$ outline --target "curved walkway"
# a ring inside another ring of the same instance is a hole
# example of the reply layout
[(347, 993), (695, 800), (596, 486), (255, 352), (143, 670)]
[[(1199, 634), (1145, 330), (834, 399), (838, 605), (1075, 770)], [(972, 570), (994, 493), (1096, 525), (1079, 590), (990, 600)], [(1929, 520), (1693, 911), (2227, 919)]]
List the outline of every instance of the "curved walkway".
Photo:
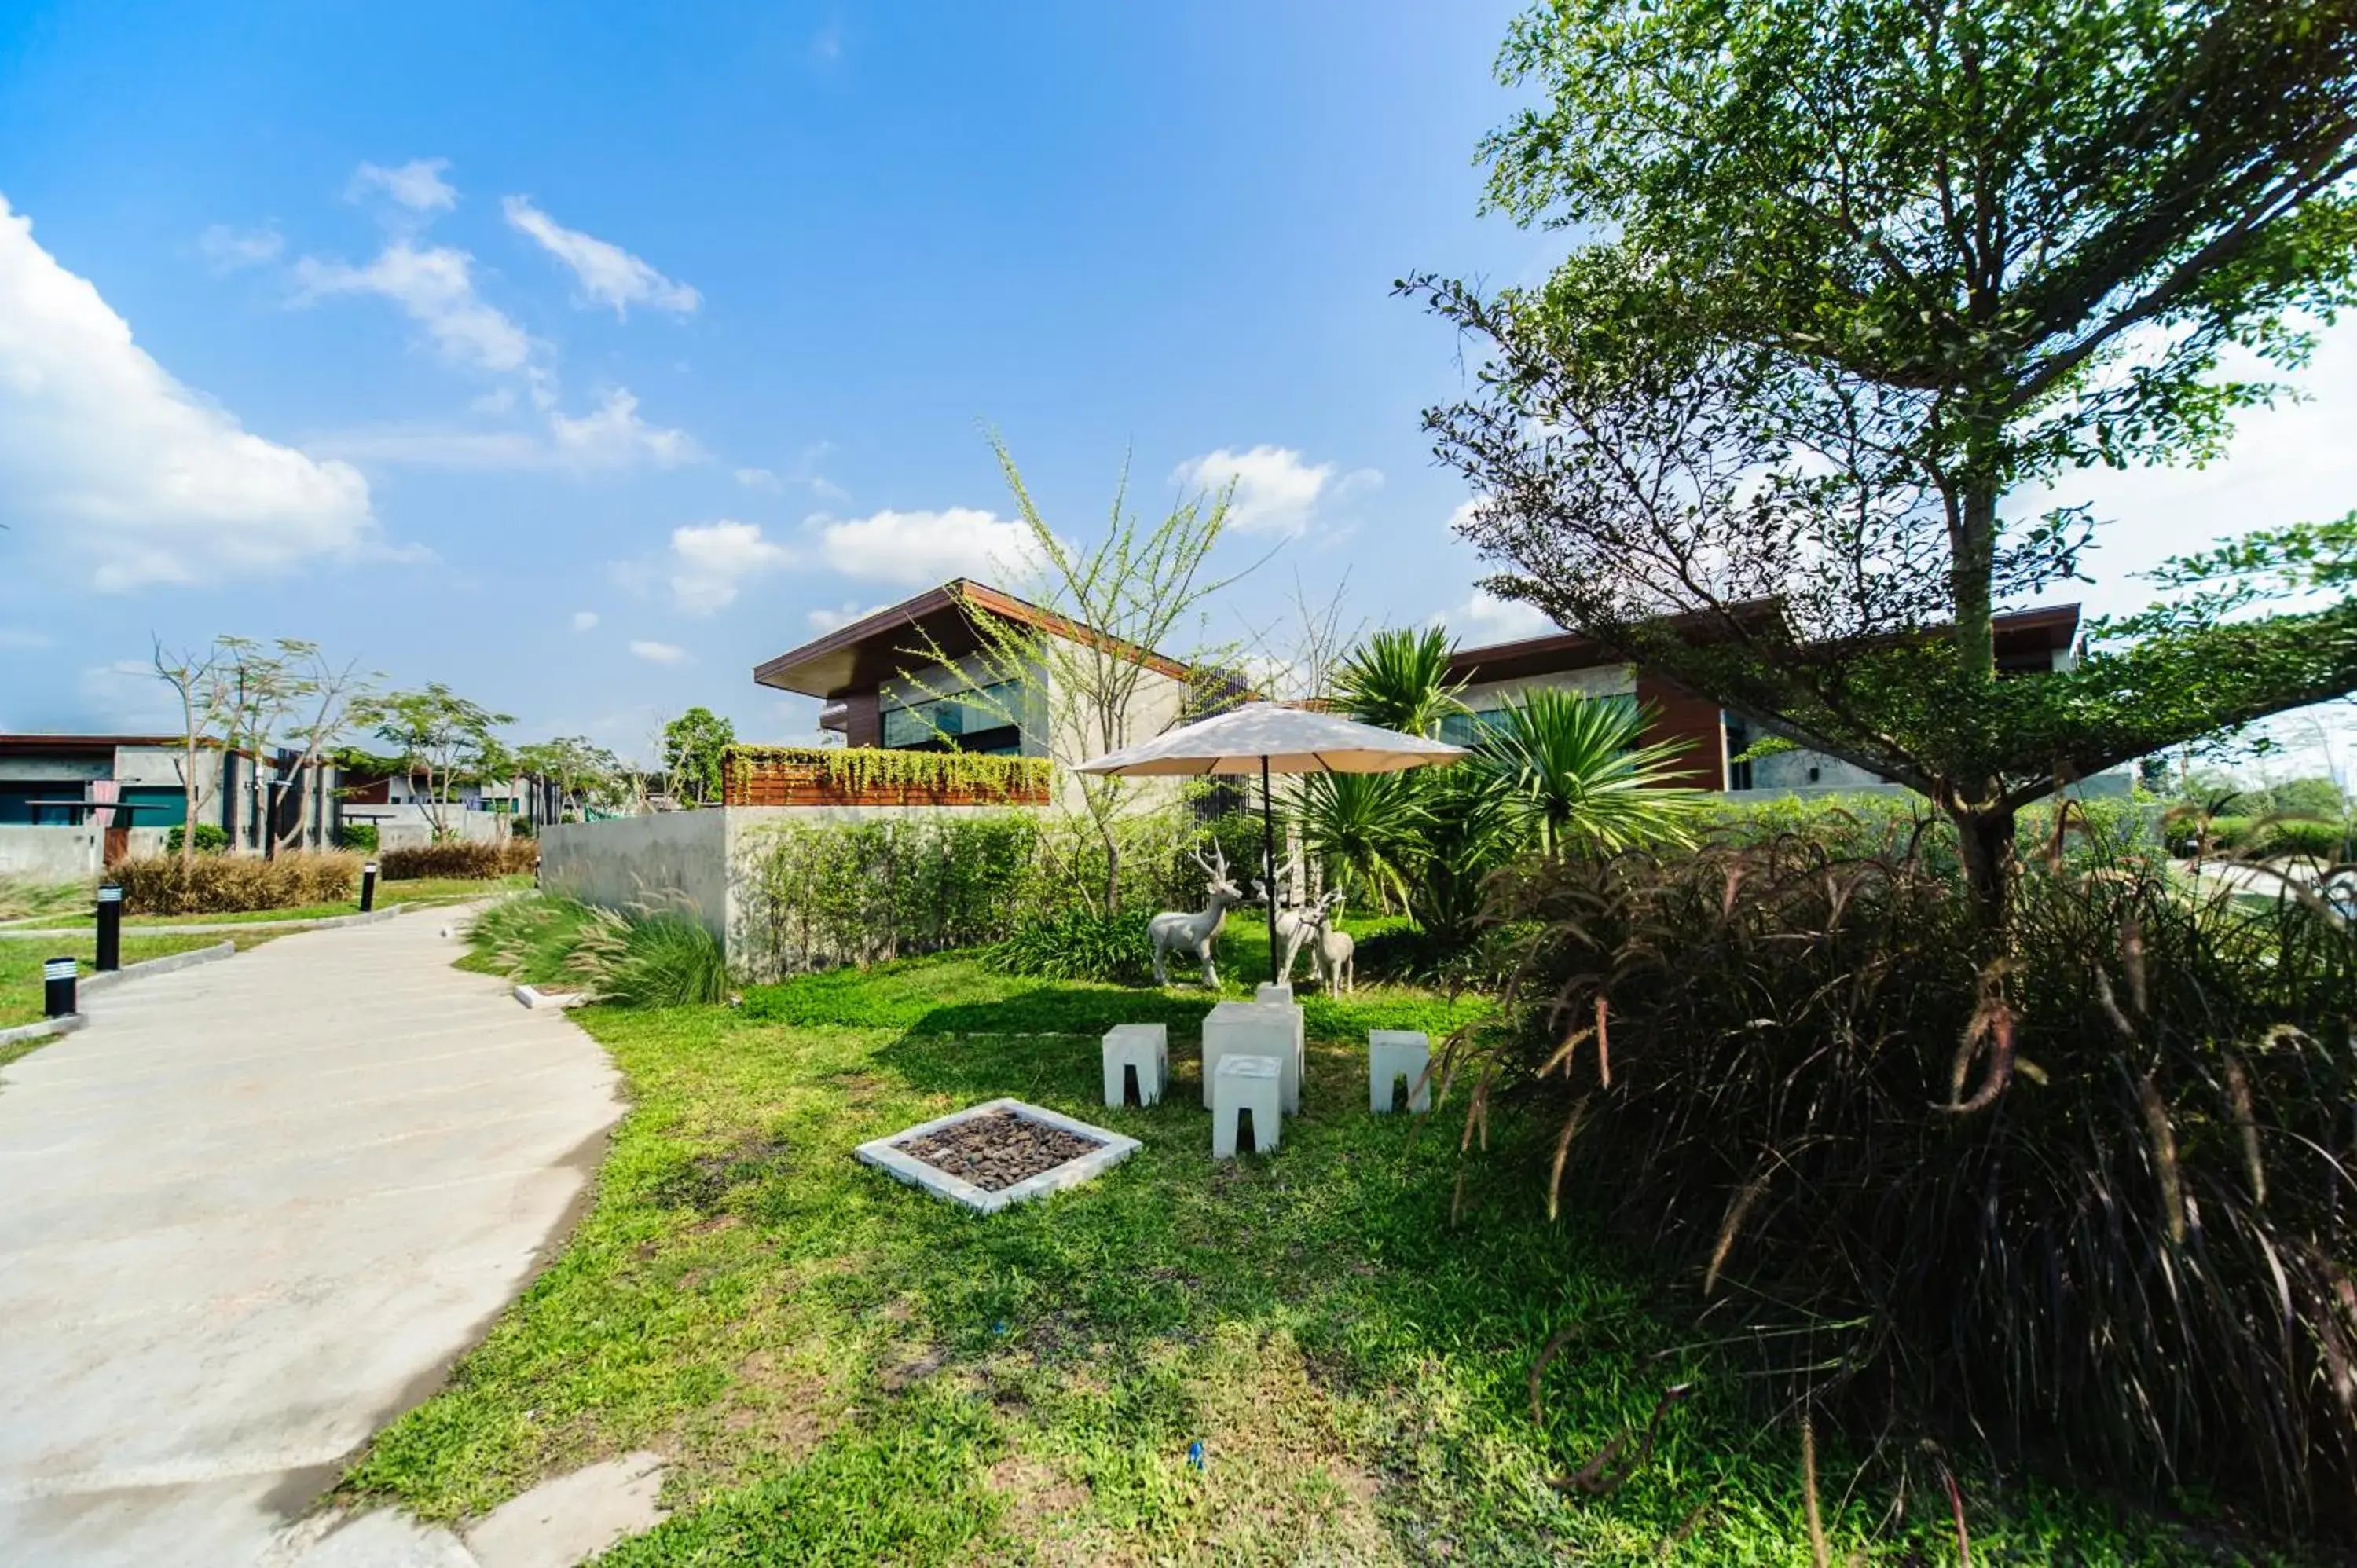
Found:
[(25, 1565), (253, 1564), (280, 1527), (309, 1506), (373, 1430), (430, 1392), (565, 1235), (619, 1112), (616, 1074), (601, 1050), (561, 1014), (521, 1008), (501, 982), (449, 968), (457, 945), (438, 936), (447, 910), (285, 937), (231, 960), (127, 985), (91, 999), (92, 1025), (0, 1071), (0, 1557)]

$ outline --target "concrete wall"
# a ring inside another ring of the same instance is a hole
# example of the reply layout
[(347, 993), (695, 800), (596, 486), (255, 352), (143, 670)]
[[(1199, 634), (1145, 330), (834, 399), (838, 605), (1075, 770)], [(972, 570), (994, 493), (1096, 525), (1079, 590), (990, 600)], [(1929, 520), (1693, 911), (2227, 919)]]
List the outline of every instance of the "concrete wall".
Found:
[(41, 882), (59, 882), (95, 876), (102, 865), (102, 832), (94, 827), (0, 824), (0, 874)]
[(730, 936), (731, 898), (728, 810), (705, 809), (579, 823), (552, 824), (540, 831), (540, 880), (542, 890), (606, 908), (628, 910), (640, 906), (673, 909), (693, 918), (725, 942)]
[(1504, 706), (1508, 701), (1536, 688), (1569, 689), (1587, 697), (1627, 696), (1637, 692), (1635, 666), (1623, 664), (1598, 666), (1561, 672), (1469, 684), (1459, 695), (1459, 700), (1476, 712), (1489, 712)]
[(770, 837), (780, 829), (890, 818), (963, 817), (996, 814), (1009, 808), (844, 806), (708, 808), (582, 823), (550, 824), (540, 829), (540, 885), (544, 891), (605, 908), (673, 909), (688, 916), (722, 940), (733, 968), (748, 969), (756, 958), (747, 927), (748, 890), (755, 875), (754, 865)]

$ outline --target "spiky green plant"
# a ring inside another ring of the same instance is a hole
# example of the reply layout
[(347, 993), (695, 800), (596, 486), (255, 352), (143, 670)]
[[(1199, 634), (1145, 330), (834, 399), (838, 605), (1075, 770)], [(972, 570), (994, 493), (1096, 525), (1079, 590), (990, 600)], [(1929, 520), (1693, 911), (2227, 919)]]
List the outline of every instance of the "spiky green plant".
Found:
[(1299, 792), (1298, 817), (1305, 844), (1355, 902), (1386, 909), (1407, 906), (1423, 849), (1423, 832), (1430, 824), (1417, 780), (1410, 774), (1314, 774), (1304, 777)]
[(1684, 742), (1640, 743), (1651, 714), (1633, 703), (1540, 687), (1511, 701), (1490, 725), (1470, 766), (1494, 774), (1510, 792), (1511, 809), (1544, 853), (1558, 854), (1569, 843), (1610, 853), (1649, 843), (1690, 843), (1692, 824), (1704, 802), (1698, 791), (1676, 786), (1676, 758), (1686, 747)]
[(1449, 678), (1450, 648), (1441, 628), (1415, 629), (1390, 628), (1374, 632), (1342, 661), (1336, 673), (1336, 694), (1353, 717), (1372, 725), (1422, 736), (1437, 736), (1446, 717), (1465, 711), (1458, 697), (1465, 683)]

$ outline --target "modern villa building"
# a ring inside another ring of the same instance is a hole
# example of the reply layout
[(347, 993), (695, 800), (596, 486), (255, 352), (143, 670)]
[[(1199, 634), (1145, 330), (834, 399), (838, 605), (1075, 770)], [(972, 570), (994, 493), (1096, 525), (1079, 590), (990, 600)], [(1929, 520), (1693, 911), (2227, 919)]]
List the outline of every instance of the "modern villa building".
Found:
[[(0, 734), (0, 874), (66, 877), (91, 875), (126, 854), (155, 854), (188, 818), (188, 748), (178, 736)], [(233, 850), (260, 854), (268, 841), (295, 832), (307, 848), (332, 843), (340, 822), (339, 779), (332, 762), (304, 769), (291, 752), (261, 755), (207, 742), (196, 748), (197, 822), (222, 828)]]

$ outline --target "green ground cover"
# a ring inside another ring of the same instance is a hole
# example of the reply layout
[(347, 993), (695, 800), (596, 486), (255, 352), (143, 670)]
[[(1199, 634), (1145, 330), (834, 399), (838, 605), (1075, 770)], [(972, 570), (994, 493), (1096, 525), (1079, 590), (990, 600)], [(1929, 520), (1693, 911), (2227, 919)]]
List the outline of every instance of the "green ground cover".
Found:
[[(626, 1072), (631, 1101), (572, 1241), (433, 1399), (384, 1431), (346, 1478), (347, 1497), (393, 1499), (437, 1520), (479, 1514), (544, 1477), (613, 1453), (651, 1446), (672, 1461), (668, 1523), (609, 1554), (609, 1563), (1351, 1562), (1797, 1563), (1810, 1561), (1795, 1427), (1763, 1420), (1706, 1346), (1660, 1311), (1661, 1283), (1574, 1218), (1550, 1226), (1537, 1198), (1549, 1142), (1505, 1104), (1461, 1167), (1454, 1114), (1425, 1126), (1366, 1112), (1362, 1031), (1398, 1019), (1437, 1025), (1477, 1005), (1383, 986), (1307, 1007), (1313, 1041), (1305, 1104), (1274, 1156), (1212, 1163), (1194, 1056), (1202, 994), (1010, 979), (954, 954), (750, 988), (741, 1006), (576, 1013)], [(1146, 1147), (1125, 1166), (1075, 1192), (980, 1219), (855, 1164), (852, 1146), (950, 1109), (1011, 1093), (1139, 1137)], [(1964, 1485), (1975, 1562), (2187, 1562), (2200, 1554), (2163, 1526), (2120, 1527), (2106, 1507), (1967, 1473)], [(1889, 1466), (1865, 1471), (1827, 1443), (1823, 1493), (1834, 1562), (1954, 1563), (1944, 1498), (1911, 1491), (1896, 1515)], [(1096, 1035), (1112, 1021), (1168, 1019), (1177, 1081), (1156, 1109), (1102, 1107)], [(1691, 1384), (1624, 1485), (1595, 1496), (1570, 1481), (1618, 1438), (1632, 1453), (1666, 1389)], [(1542, 1346), (1563, 1334), (1533, 1420), (1530, 1373)], [(1253, 972), (1243, 939), (1221, 965), (1240, 988)]]
[[(43, 1015), (43, 962), (48, 958), (72, 956), (79, 961), (86, 976), (95, 961), (94, 937), (71, 933), (53, 941), (0, 940), (0, 1027), (36, 1021)], [(125, 965), (234, 940), (242, 950), (271, 939), (268, 933), (227, 937), (202, 934), (176, 936), (124, 936), (120, 957)]]

